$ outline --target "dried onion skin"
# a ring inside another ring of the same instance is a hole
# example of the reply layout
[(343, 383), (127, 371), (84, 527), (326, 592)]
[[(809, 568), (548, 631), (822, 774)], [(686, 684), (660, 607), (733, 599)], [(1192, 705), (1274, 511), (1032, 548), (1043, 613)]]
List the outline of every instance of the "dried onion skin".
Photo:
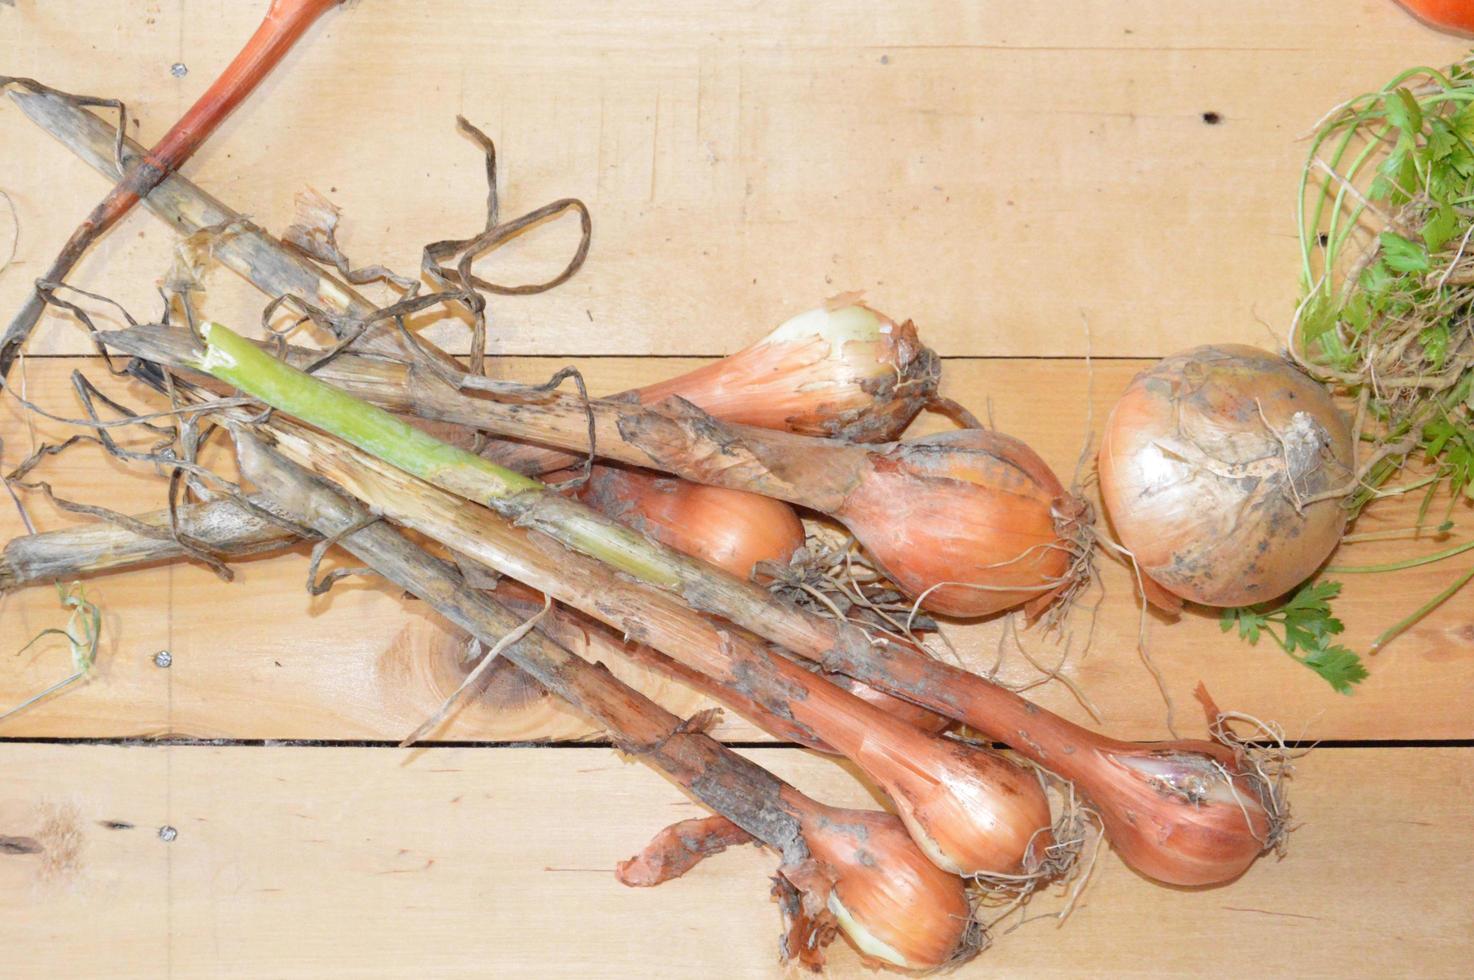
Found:
[(1098, 458), (1101, 494), (1114, 531), (1148, 580), (1147, 596), (1160, 605), (1179, 605), (1184, 600), (1211, 606), (1242, 606), (1272, 600), (1309, 578), (1339, 543), (1347, 516), (1340, 497), (1352, 487), (1352, 435), (1348, 422), (1325, 388), (1270, 351), (1243, 345), (1200, 346), (1165, 358), (1133, 379), (1107, 421)]

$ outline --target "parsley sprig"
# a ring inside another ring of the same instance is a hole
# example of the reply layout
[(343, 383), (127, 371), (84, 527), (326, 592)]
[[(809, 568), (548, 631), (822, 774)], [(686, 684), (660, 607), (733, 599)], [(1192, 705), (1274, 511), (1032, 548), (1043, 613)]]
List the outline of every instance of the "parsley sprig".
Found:
[(1341, 591), (1341, 584), (1332, 580), (1305, 584), (1279, 606), (1263, 605), (1223, 610), (1220, 621), (1221, 630), (1227, 632), (1237, 627), (1240, 636), (1254, 646), (1266, 634), (1293, 659), (1319, 674), (1339, 693), (1350, 694), (1353, 686), (1367, 677), (1368, 673), (1358, 654), (1333, 641), (1344, 629), (1343, 623), (1332, 614), (1330, 603)]

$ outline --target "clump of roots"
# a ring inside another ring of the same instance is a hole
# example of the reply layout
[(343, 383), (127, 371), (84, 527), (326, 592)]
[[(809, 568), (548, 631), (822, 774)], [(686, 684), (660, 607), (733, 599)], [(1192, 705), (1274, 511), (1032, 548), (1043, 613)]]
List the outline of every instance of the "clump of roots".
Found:
[[(1210, 723), (1210, 733), (1215, 740), (1232, 748), (1235, 752), (1239, 779), (1248, 782), (1268, 818), (1268, 829), (1261, 841), (1264, 851), (1283, 856), (1286, 840), (1292, 828), (1286, 783), (1293, 770), (1293, 760), (1307, 754), (1308, 749), (1294, 750), (1287, 743), (1280, 727), (1240, 712), (1219, 711)], [(1249, 726), (1249, 735), (1239, 734), (1232, 726), (1237, 723)]]
[[(1053, 825), (1035, 835), (1040, 842), (1037, 851), (1032, 843), (1023, 864), (1029, 870), (1015, 875), (993, 874), (975, 876), (975, 915), (989, 933), (1001, 928), (1007, 933), (1026, 923), (1042, 919), (1065, 920), (1077, 906), (1091, 878), (1105, 839), (1098, 815), (1076, 793), (1073, 784), (1030, 762), (1049, 799), (1054, 817)], [(1041, 901), (1047, 892), (1054, 907), (1029, 914), (1028, 909)]]
[(855, 625), (874, 635), (906, 640), (924, 648), (922, 633), (939, 636), (936, 621), (923, 614), (913, 614), (913, 603), (867, 558), (850, 532), (820, 521), (805, 521), (806, 540), (787, 563), (762, 562), (756, 571), (772, 579), (770, 589), (781, 597), (836, 620)]

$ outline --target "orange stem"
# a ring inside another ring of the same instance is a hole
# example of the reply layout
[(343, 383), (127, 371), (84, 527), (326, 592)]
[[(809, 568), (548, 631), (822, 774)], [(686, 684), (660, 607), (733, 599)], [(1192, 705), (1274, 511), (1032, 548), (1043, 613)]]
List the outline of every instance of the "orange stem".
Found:
[[(230, 113), (253, 91), (313, 22), (341, 0), (272, 0), (260, 26), (222, 73), (152, 149), (128, 171), (74, 231), (40, 282), (57, 283), (65, 278), (88, 248), (136, 204), (192, 155)], [(32, 293), (0, 339), (0, 382), (5, 378), (46, 305), (39, 288)]]

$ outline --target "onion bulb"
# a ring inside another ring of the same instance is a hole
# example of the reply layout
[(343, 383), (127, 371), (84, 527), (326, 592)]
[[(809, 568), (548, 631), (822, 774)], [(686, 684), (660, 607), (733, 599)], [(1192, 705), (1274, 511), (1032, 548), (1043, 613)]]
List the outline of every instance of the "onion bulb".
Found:
[(1022, 441), (987, 429), (963, 429), (897, 443), (871, 453), (861, 479), (833, 514), (849, 528), (886, 575), (930, 612), (963, 617), (983, 616), (1045, 597), (1068, 585), (1075, 549), (1076, 524), (1084, 518), (1084, 506), (1067, 492), (1045, 462)]
[(1311, 576), (1339, 542), (1346, 522), (1339, 491), (1352, 483), (1352, 437), (1349, 425), (1324, 388), (1272, 353), (1246, 345), (1202, 346), (1163, 359), (1133, 379), (1107, 421), (1099, 455), (1099, 480), (1104, 504), (1122, 545), (1133, 554), (1143, 576), (1160, 589), (1147, 588), (1151, 601), (1171, 609), (1185, 600), (1212, 606), (1241, 606), (1275, 599)]
[(701, 485), (636, 469), (595, 464), (589, 480), (574, 493), (584, 503), (666, 545), (713, 564), (747, 580), (756, 564), (766, 561), (785, 566), (806, 538), (803, 526), (793, 508), (783, 502), (743, 491)]
[[(805, 540), (803, 525), (789, 504), (748, 492), (701, 485), (635, 468), (594, 464), (589, 481), (576, 491), (580, 501), (668, 546), (716, 565), (744, 579), (751, 577), (753, 568), (762, 561), (785, 565)], [(850, 693), (927, 732), (939, 732), (950, 725), (950, 719), (837, 674), (829, 679)], [(704, 692), (721, 698), (710, 679), (653, 651), (647, 653), (634, 644), (627, 646), (627, 655), (663, 671)], [(751, 717), (751, 707), (738, 706), (738, 711)], [(790, 731), (779, 737), (793, 738)]]
[(794, 795), (805, 842), (811, 854), (837, 875), (826, 904), (842, 930), (866, 958), (908, 970), (933, 969), (964, 958), (973, 942), (973, 918), (962, 879), (938, 868), (919, 851), (897, 819), (888, 813), (834, 808)]
[(941, 370), (936, 355), (921, 343), (912, 322), (899, 324), (844, 294), (821, 307), (792, 317), (759, 341), (738, 352), (670, 380), (637, 390), (639, 402), (652, 405), (675, 394), (724, 421), (820, 436), (840, 437), (863, 443), (895, 439), (935, 394)]

